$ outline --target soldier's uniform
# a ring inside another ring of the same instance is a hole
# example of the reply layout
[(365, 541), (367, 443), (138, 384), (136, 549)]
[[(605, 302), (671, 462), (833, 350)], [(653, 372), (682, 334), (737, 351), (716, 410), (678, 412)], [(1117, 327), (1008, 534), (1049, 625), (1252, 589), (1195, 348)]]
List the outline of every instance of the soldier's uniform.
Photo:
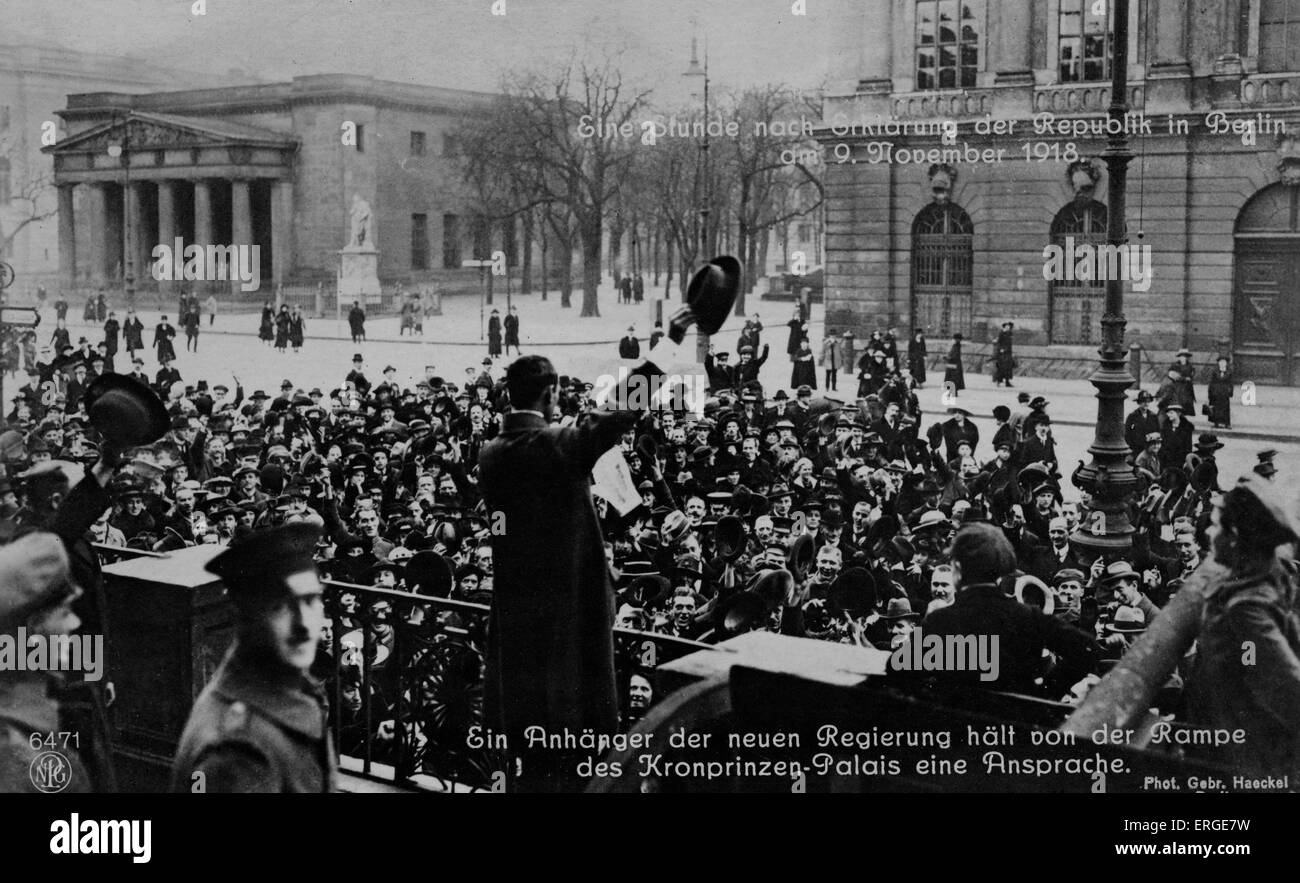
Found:
[(200, 787), (209, 792), (326, 792), (334, 790), (336, 766), (323, 690), (305, 676), (269, 678), (241, 651), (237, 642), (196, 702), (181, 739), (173, 770), (172, 792), (187, 792)]
[[(184, 731), (173, 766), (171, 788), (172, 792), (329, 792), (335, 789), (336, 759), (330, 735), (325, 695), (319, 684), (309, 678), (305, 669), (279, 656), (280, 650), (261, 646), (261, 642), (242, 630), (212, 679), (197, 699)], [(221, 577), (242, 615), (256, 618), (271, 614), (284, 602), (298, 603), (285, 578), (314, 570), (312, 554), (321, 533), (319, 526), (301, 522), (253, 534), (209, 561), (207, 569)]]

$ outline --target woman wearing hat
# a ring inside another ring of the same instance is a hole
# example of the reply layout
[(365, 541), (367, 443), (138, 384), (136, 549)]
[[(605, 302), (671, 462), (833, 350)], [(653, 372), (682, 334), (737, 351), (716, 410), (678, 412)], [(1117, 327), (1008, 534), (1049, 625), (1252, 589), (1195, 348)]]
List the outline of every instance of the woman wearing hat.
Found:
[(960, 391), (964, 389), (964, 367), (962, 359), (962, 347), (963, 335), (956, 331), (953, 335), (953, 342), (947, 355), (946, 359), (944, 383), (946, 390), (951, 391), (954, 396)]
[(502, 353), (502, 328), (499, 310), (492, 309), (488, 324), (488, 356), (494, 359), (500, 357)]
[(294, 303), (289, 319), (288, 331), (289, 337), (289, 341), (295, 353), (299, 352), (304, 342), (305, 334), (305, 321), (301, 313), (298, 305)]
[(1014, 329), (1014, 324), (1009, 321), (1002, 323), (1002, 329), (994, 342), (995, 369), (993, 378), (996, 386), (1005, 385), (1011, 388), (1015, 363), (1013, 351)]
[(1205, 411), (1214, 428), (1231, 428), (1231, 402), (1235, 382), (1226, 356), (1220, 356), (1216, 362), (1216, 366), (1211, 370), (1207, 379), (1208, 386), (1207, 395), (1209, 401)]
[(290, 323), (290, 317), (289, 310), (287, 305), (282, 304), (278, 313), (275, 318), (275, 333), (274, 346), (283, 353), (285, 352), (289, 341)]

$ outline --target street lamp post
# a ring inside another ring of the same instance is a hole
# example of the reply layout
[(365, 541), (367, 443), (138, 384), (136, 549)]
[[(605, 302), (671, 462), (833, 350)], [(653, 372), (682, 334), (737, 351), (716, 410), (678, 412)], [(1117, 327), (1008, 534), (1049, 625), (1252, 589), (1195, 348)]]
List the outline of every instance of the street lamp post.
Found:
[[(128, 307), (133, 309), (135, 305), (135, 289), (133, 267), (131, 219), (133, 201), (131, 195), (129, 139), (129, 128), (130, 116), (128, 112), (123, 128), (122, 141), (120, 145), (114, 144), (110, 146), (110, 154), (116, 147), (116, 155), (119, 159), (124, 173), (123, 198), (123, 222), (124, 240), (123, 244), (124, 260), (124, 290)], [(115, 113), (114, 122), (118, 119)]]
[[(703, 201), (700, 211), (700, 267), (711, 259), (709, 225), (711, 210), (711, 195), (709, 125), (709, 111), (708, 38), (706, 32), (704, 56), (703, 103), (703, 137), (701, 141), (703, 181)], [(697, 330), (696, 351), (697, 361), (704, 362), (709, 348), (709, 335)]]
[[(1137, 474), (1127, 460), (1130, 451), (1124, 437), (1124, 406), (1127, 390), (1135, 381), (1127, 370), (1127, 351), (1123, 343), (1126, 323), (1123, 313), (1124, 279), (1107, 278), (1099, 367), (1089, 379), (1099, 392), (1095, 439), (1089, 449), (1092, 461), (1076, 470), (1071, 481), (1092, 496), (1092, 510), (1071, 537), (1082, 547), (1096, 554), (1121, 555), (1131, 548), (1134, 529), (1129, 517), (1129, 505), (1138, 486)], [(1127, 97), (1128, 25), (1129, 0), (1114, 0), (1114, 57), (1109, 119), (1113, 121), (1104, 155), (1108, 172), (1108, 243), (1119, 247), (1126, 242), (1126, 169), (1133, 156), (1126, 133)]]

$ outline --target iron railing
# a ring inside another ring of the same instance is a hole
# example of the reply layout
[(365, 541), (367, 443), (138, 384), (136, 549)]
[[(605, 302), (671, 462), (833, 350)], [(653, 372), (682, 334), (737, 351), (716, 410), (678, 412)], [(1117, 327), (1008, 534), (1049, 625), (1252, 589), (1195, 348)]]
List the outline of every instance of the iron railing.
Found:
[[(333, 733), (343, 768), (357, 775), (420, 790), (445, 790), (492, 787), (506, 771), (506, 753), (472, 738), (472, 728), (487, 728), (484, 718), (484, 674), (488, 606), (481, 604), (325, 580), (325, 606), (328, 622), (315, 674), (324, 681), (330, 701)], [(654, 668), (709, 645), (665, 635), (626, 629), (614, 629), (618, 682), (624, 686), (634, 672), (647, 676), (659, 696)]]

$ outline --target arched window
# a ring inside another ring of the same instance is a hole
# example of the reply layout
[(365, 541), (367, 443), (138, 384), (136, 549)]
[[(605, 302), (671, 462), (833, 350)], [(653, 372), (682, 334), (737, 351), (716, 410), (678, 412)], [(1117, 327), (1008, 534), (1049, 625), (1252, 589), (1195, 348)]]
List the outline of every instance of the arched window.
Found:
[(1051, 224), (1051, 244), (1061, 249), (1064, 274), (1049, 283), (1050, 342), (1058, 344), (1088, 344), (1100, 340), (1100, 322), (1105, 302), (1105, 281), (1097, 279), (1096, 267), (1088, 280), (1073, 279), (1073, 269), (1077, 264), (1077, 253), (1080, 246), (1089, 245), (1095, 248), (1107, 242), (1107, 207), (1096, 200), (1080, 199), (1068, 204), (1058, 212)]
[(964, 210), (950, 202), (931, 202), (920, 211), (914, 221), (912, 231), (912, 312), (913, 327), (920, 328), (937, 337), (949, 337), (953, 332), (970, 333), (972, 291), (972, 222)]

